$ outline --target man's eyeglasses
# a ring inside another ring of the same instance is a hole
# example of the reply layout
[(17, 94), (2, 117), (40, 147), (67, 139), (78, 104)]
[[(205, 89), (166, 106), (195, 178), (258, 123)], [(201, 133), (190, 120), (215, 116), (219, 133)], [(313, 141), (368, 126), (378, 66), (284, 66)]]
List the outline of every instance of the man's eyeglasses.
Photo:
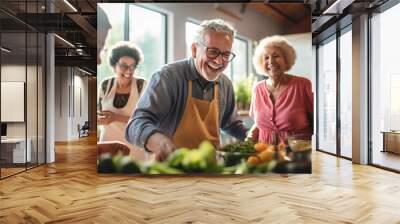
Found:
[(129, 69), (133, 71), (134, 70), (136, 69), (136, 65), (132, 65), (128, 66), (128, 65), (122, 63), (118, 63), (118, 65), (121, 69), (121, 70), (125, 71)]
[(198, 43), (206, 48), (206, 56), (211, 59), (214, 59), (221, 55), (224, 62), (229, 62), (233, 60), (236, 55), (233, 53), (228, 51), (224, 52), (222, 52), (218, 49), (216, 48), (212, 48), (208, 47), (204, 44), (200, 42), (196, 42)]

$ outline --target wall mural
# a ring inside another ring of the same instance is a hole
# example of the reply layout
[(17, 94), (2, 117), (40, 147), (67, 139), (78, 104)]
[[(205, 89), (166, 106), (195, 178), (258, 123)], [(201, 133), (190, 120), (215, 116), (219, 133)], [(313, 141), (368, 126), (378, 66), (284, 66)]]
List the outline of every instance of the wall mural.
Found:
[(313, 132), (313, 88), (311, 82), (311, 10), (303, 4), (273, 4), (259, 3), (237, 4), (199, 4), (195, 7), (191, 4), (173, 3), (169, 4), (101, 3), (97, 7), (98, 35), (98, 85), (97, 115), (98, 135), (98, 173), (153, 174), (249, 174), (282, 173), (311, 173), (311, 147)]

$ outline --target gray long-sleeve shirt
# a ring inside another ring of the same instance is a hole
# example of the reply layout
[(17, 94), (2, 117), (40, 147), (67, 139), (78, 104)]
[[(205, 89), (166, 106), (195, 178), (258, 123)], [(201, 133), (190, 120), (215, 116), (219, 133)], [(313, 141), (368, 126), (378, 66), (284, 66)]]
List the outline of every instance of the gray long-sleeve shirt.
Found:
[(209, 82), (205, 85), (200, 79), (200, 75), (197, 71), (194, 64), (194, 60), (191, 58), (165, 65), (153, 75), (148, 85), (138, 103), (135, 111), (129, 121), (126, 129), (125, 136), (128, 142), (140, 147), (144, 146), (150, 136), (156, 132), (160, 132), (171, 138), (178, 127), (184, 111), (188, 94), (188, 80), (192, 80), (193, 97), (200, 99), (212, 101), (214, 88), (214, 83), (218, 83), (219, 92), (220, 126), (222, 130), (242, 141), (246, 136), (247, 129), (238, 117), (235, 107), (234, 94), (232, 83), (225, 75), (221, 75), (215, 82)]

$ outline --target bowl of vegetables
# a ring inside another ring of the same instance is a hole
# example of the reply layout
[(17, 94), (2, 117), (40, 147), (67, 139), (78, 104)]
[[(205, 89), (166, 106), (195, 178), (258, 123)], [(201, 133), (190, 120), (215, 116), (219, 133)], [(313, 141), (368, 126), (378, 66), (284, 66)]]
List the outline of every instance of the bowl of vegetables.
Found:
[(256, 153), (253, 143), (249, 141), (243, 141), (245, 142), (240, 142), (226, 145), (221, 148), (218, 149), (216, 153), (217, 157), (218, 160), (223, 162), (225, 166), (233, 166), (239, 163), (243, 160), (247, 160), (250, 156), (254, 156)]

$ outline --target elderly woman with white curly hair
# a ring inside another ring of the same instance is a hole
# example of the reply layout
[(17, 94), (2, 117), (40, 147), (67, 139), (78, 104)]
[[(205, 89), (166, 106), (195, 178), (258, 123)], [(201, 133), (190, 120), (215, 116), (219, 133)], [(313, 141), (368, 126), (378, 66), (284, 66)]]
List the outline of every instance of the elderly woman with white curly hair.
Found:
[(296, 58), (296, 52), (286, 39), (280, 36), (272, 36), (262, 39), (254, 52), (253, 63), (258, 72), (268, 77), (268, 78), (257, 83), (254, 88), (252, 98), (250, 110), (250, 116), (254, 119), (255, 123), (251, 132), (251, 139), (256, 142), (262, 142), (272, 144), (285, 143), (288, 135), (299, 134), (311, 136), (313, 131), (313, 95), (310, 81), (308, 79), (285, 73), (291, 69), (295, 62)]

